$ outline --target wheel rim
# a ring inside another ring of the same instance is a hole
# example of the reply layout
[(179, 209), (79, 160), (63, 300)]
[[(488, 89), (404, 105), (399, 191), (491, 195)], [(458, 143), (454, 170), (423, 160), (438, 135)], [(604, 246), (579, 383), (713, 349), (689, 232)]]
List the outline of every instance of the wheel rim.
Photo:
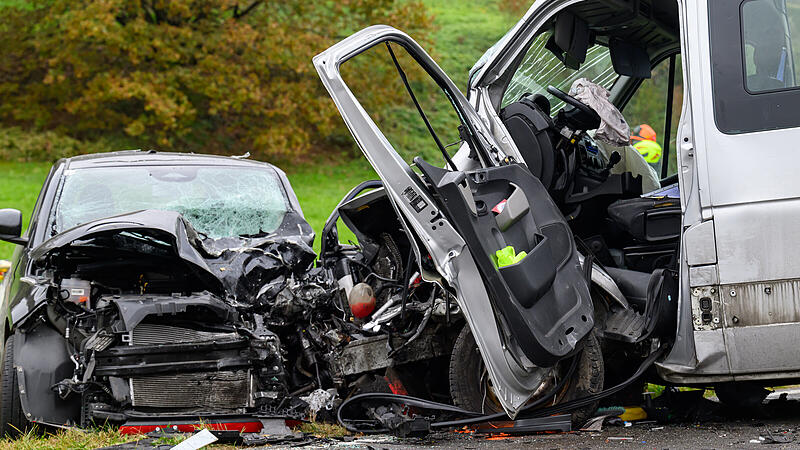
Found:
[[(570, 383), (568, 379), (555, 395), (549, 394), (552, 388), (556, 386), (563, 376), (565, 376), (569, 369), (569, 361), (561, 361), (553, 368), (544, 368), (538, 369), (546, 372), (541, 382), (525, 405), (530, 404), (540, 399), (545, 395), (550, 395), (554, 399), (539, 406), (543, 407), (560, 403), (567, 394)], [(481, 413), (486, 414), (505, 411), (494, 390), (491, 379), (476, 346), (476, 351), (480, 359), (479, 368), (479, 373), (480, 391), (482, 396), (481, 407)]]

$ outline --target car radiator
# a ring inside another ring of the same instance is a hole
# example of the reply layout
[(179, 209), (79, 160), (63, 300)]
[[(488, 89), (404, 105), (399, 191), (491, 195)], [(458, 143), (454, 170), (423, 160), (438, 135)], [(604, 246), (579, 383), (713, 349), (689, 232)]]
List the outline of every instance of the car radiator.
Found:
[(216, 341), (231, 340), (238, 338), (238, 334), (231, 332), (214, 332), (197, 330), (186, 328), (166, 325), (143, 323), (134, 328), (131, 334), (130, 341), (130, 345), (151, 345), (181, 343), (199, 343)]
[(249, 371), (242, 371), (183, 373), (171, 375), (145, 376), (131, 378), (132, 406), (137, 407), (144, 407), (199, 410), (234, 410), (250, 406), (251, 390), (251, 379)]
[[(131, 401), (134, 407), (143, 407), (188, 410), (222, 410), (231, 411), (252, 406), (253, 379), (249, 370), (235, 370), (233, 371), (214, 371), (138, 376), (130, 378)], [(141, 324), (132, 331), (130, 338), (130, 345), (152, 345), (174, 343), (198, 343), (236, 339), (239, 335), (232, 333), (203, 331), (165, 325), (151, 324)]]

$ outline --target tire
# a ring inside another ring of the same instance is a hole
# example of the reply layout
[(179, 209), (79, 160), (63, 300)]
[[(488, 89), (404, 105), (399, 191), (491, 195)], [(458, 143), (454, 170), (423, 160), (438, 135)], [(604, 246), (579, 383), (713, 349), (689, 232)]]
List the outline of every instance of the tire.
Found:
[[(629, 344), (612, 341), (603, 341), (602, 346), (602, 351), (604, 362), (604, 381), (607, 386), (616, 386), (626, 381), (642, 362), (644, 358), (634, 351), (634, 347)], [(643, 394), (649, 378), (645, 375), (636, 380), (619, 392), (603, 399), (600, 403), (601, 406), (618, 406), (641, 405), (644, 399)]]
[[(464, 409), (490, 414), (502, 411), (500, 405), (493, 401), (482, 375), (484, 364), (468, 325), (465, 325), (455, 342), (450, 361), (449, 378), (451, 396), (455, 405)], [(593, 330), (585, 340), (583, 348), (578, 355), (578, 364), (571, 378), (559, 394), (559, 403), (584, 397), (602, 391), (604, 380), (604, 367), (601, 349)], [(590, 418), (597, 408), (597, 402), (586, 407), (572, 411), (573, 426), (580, 427)]]
[(720, 402), (727, 406), (738, 409), (748, 409), (759, 408), (764, 400), (771, 391), (756, 383), (750, 382), (730, 382), (718, 384), (714, 386), (715, 393)]
[(29, 422), (25, 416), (21, 406), (16, 372), (13, 365), (13, 360), (15, 336), (11, 335), (6, 341), (0, 365), (0, 432), (2, 437), (14, 437), (27, 431), (30, 426)]

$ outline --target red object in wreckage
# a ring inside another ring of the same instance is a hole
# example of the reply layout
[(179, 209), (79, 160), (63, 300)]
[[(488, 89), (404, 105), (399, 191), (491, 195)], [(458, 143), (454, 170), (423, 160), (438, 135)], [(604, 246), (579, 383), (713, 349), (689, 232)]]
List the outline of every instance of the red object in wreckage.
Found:
[(367, 317), (375, 310), (376, 302), (373, 291), (370, 285), (362, 282), (355, 285), (352, 289), (348, 298), (348, 302), (353, 316), (359, 319)]

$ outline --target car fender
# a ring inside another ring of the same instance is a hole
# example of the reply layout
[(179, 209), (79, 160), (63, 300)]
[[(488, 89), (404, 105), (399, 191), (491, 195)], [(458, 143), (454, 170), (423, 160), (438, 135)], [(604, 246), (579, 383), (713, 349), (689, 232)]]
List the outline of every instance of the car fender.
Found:
[(63, 399), (50, 388), (58, 382), (72, 377), (75, 365), (70, 359), (66, 340), (55, 330), (43, 323), (25, 332), (15, 331), (14, 370), (16, 371), (21, 405), (27, 419), (33, 422), (40, 422), (59, 425), (69, 425), (78, 424), (80, 417), (80, 399), (74, 396)]

